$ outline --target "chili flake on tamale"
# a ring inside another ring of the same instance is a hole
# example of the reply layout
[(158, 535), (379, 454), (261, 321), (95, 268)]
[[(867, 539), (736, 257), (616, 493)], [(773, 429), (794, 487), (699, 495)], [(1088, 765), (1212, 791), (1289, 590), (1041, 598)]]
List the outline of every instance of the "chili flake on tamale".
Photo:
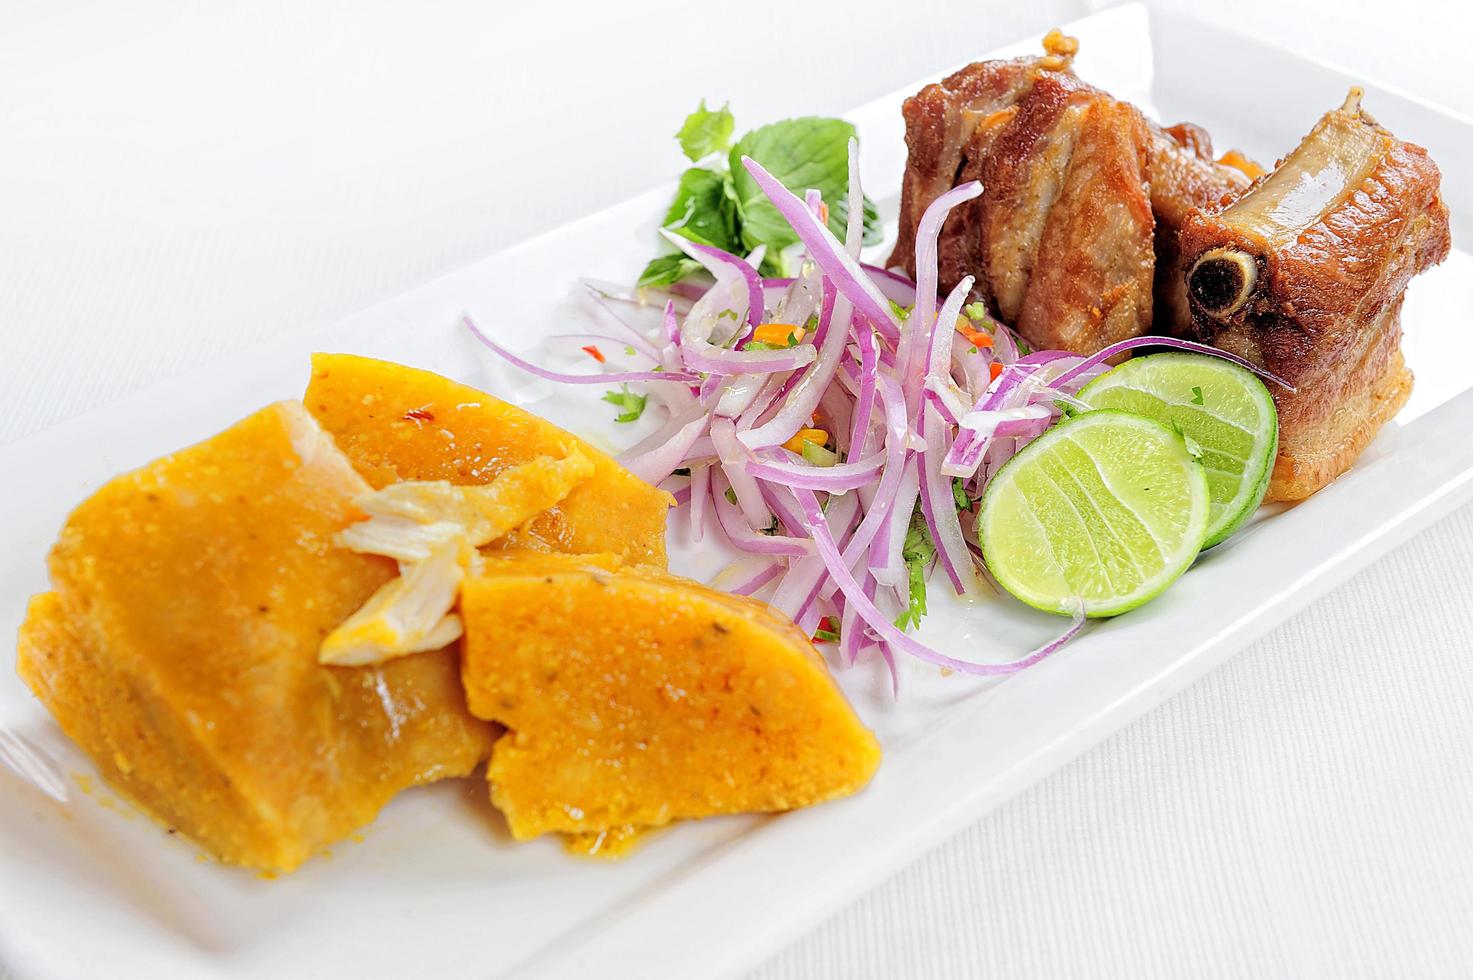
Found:
[(351, 501), (371, 489), (298, 403), (281, 403), (259, 411), (212, 438), (110, 481), (72, 513), (49, 560), (54, 591), (34, 598), (20, 634), (18, 673), (111, 782), (162, 822), (196, 840), (224, 862), (289, 871), (327, 844), (368, 823), (388, 800), (405, 787), (469, 773), (490, 749), (494, 729), (467, 714), (453, 650), (432, 651), (369, 668), (325, 667), (318, 664), (318, 646), (328, 633), (395, 574), (393, 562), (336, 547), (332, 537), (360, 515)]
[(444, 480), (454, 484), (488, 483), (507, 467), (543, 456), (561, 457), (566, 449), (574, 446), (594, 462), (594, 474), (559, 504), (532, 523), (531, 536), (555, 550), (572, 553), (611, 552), (633, 562), (665, 565), (665, 517), (672, 498), (637, 478), (604, 453), (545, 420), (487, 394), (432, 373), (370, 358), (341, 354), (316, 354), (304, 403), (375, 489), (400, 480)]
[(461, 611), (466, 626), (462, 673), (472, 713), (505, 724), (510, 731), (496, 744), (488, 770), (492, 796), (518, 840), (550, 832), (581, 834), (663, 825), (673, 820), (739, 812), (788, 810), (852, 794), (868, 783), (880, 760), (879, 745), (855, 715), (806, 635), (758, 601), (721, 593), (653, 569), (623, 567), (611, 556), (526, 555), (487, 560), (485, 572), (463, 583)]

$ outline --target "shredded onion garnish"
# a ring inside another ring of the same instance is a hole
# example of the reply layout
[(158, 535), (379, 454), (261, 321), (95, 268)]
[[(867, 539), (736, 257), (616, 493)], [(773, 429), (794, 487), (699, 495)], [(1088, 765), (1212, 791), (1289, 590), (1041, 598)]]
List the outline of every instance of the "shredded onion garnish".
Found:
[(575, 445), (559, 459), (543, 456), (506, 468), (488, 484), (464, 486), (441, 481), (407, 481), (392, 484), (354, 500), (366, 516), (335, 535), (335, 543), (355, 552), (396, 559), (401, 573), (385, 583), (355, 612), (323, 640), (319, 650), (319, 663), (338, 666), (363, 666), (443, 647), (461, 636), (462, 620), (452, 611), (466, 573), (477, 574), (483, 566), (478, 548), (518, 530), (563, 500), (594, 473), (594, 463)]
[[(464, 323), (491, 351), (538, 377), (575, 383), (667, 381), (648, 390), (664, 424), (620, 458), (634, 473), (671, 491), (687, 515), (694, 541), (719, 530), (743, 556), (715, 584), (746, 595), (770, 589), (769, 602), (811, 635), (837, 644), (840, 660), (852, 664), (868, 650), (883, 658), (898, 686), (897, 655), (971, 675), (1005, 675), (1030, 666), (1060, 649), (1080, 632), (1086, 617), (1082, 602), (1064, 634), (1019, 658), (1001, 663), (978, 663), (945, 655), (906, 632), (925, 614), (927, 578), (937, 565), (958, 595), (977, 590), (983, 582), (971, 516), (991, 477), (1018, 449), (1053, 425), (1085, 384), (1109, 368), (1109, 359), (1139, 347), (1174, 348), (1225, 357), (1286, 388), (1286, 382), (1237, 357), (1202, 344), (1165, 337), (1134, 338), (1085, 357), (1065, 351), (1023, 353), (1018, 337), (969, 301), (970, 276), (943, 298), (937, 295), (937, 239), (950, 209), (981, 194), (975, 181), (938, 196), (918, 223), (915, 281), (859, 261), (862, 203), (856, 144), (850, 141), (849, 223), (843, 243), (826, 226), (827, 205), (814, 191), (800, 198), (750, 158), (741, 162), (794, 232), (805, 253), (794, 279), (762, 279), (760, 252), (745, 257), (669, 235), (670, 240), (709, 272), (715, 284), (624, 298), (598, 286), (589, 289), (620, 331), (603, 339), (650, 363), (649, 369), (567, 375), (534, 366), (491, 340), (467, 317)], [(634, 328), (613, 309), (618, 302), (664, 307), (658, 337)], [(566, 342), (600, 338), (580, 333)]]

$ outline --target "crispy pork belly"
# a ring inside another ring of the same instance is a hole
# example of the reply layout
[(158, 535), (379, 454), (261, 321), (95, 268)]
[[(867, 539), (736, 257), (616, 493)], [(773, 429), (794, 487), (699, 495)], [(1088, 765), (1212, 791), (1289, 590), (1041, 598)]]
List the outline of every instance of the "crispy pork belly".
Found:
[(1187, 218), (1178, 244), (1189, 271), (1184, 279), (1193, 315), (1188, 335), (1248, 358), (1289, 381), (1297, 391), (1273, 388), (1280, 419), (1279, 453), (1268, 495), (1269, 500), (1299, 500), (1311, 495), (1345, 471), (1381, 427), (1406, 402), (1412, 383), (1400, 352), (1400, 308), (1409, 279), (1445, 258), (1450, 248), (1449, 216), (1440, 194), (1440, 173), (1423, 148), (1396, 138), (1360, 108), (1360, 90), (1353, 89), (1343, 106), (1326, 114), (1290, 156), (1227, 207), (1196, 211)]
[[(934, 200), (957, 184), (981, 177), (991, 144), (1015, 117), (1017, 101), (1032, 87), (1036, 75), (1044, 70), (1041, 57), (974, 63), (905, 100), (903, 107), (909, 156), (903, 180), (897, 243), (888, 264), (904, 268), (913, 276), (915, 233), (922, 215)], [(965, 276), (976, 272), (979, 250), (975, 203), (966, 204), (953, 211), (942, 229), (938, 243), (939, 278), (945, 289), (950, 289)]]
[(977, 218), (981, 278), (998, 314), (1035, 346), (1091, 353), (1114, 342), (1145, 333), (1151, 324), (1154, 263), (1153, 220), (1146, 177), (1150, 135), (1145, 118), (1135, 109), (1068, 76), (1050, 72), (1041, 74), (1018, 104), (1012, 120), (994, 140), (986, 160)]
[(909, 155), (903, 186), (898, 241), (889, 263), (913, 274), (915, 233), (925, 209), (950, 187), (975, 179), (983, 181), (983, 196), (954, 210), (943, 226), (938, 244), (939, 282), (947, 290), (967, 274), (978, 276), (977, 292), (1032, 344), (1088, 352), (1149, 330), (1160, 306), (1178, 327), (1190, 320), (1174, 244), (1176, 231), (1192, 208), (1216, 204), (1248, 184), (1242, 173), (1212, 162), (1210, 140), (1199, 128), (1185, 124), (1164, 130), (1149, 122), (1133, 107), (1079, 81), (1069, 70), (1075, 42), (1055, 33), (1046, 38), (1044, 57), (976, 63), (917, 93), (903, 105)]

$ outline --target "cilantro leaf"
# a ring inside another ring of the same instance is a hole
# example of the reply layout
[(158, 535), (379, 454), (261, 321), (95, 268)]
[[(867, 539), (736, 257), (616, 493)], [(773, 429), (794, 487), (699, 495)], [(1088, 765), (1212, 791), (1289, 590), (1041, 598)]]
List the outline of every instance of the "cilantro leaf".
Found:
[(965, 511), (971, 508), (973, 502), (965, 488), (964, 481), (958, 477), (952, 480), (952, 486), (954, 501), (958, 511)]
[(703, 98), (697, 110), (689, 115), (675, 136), (686, 156), (693, 161), (698, 161), (711, 154), (728, 149), (734, 130), (734, 118), (729, 109), (729, 103), (714, 111), (708, 110)]
[[(769, 272), (781, 274), (785, 271), (780, 252), (797, 241), (796, 234), (740, 162), (743, 156), (750, 156), (793, 192), (801, 194), (808, 189), (818, 190), (829, 207), (828, 227), (837, 236), (843, 238), (847, 219), (848, 167), (848, 140), (856, 133), (851, 123), (832, 118), (802, 117), (770, 124), (748, 132), (730, 151), (729, 162), (740, 217), (742, 243), (748, 250), (765, 243), (769, 250), (763, 265)], [(872, 203), (866, 201), (864, 240), (868, 243), (878, 242), (884, 235)]]
[(902, 556), (908, 571), (909, 598), (907, 609), (897, 617), (895, 624), (901, 631), (917, 626), (927, 612), (926, 571), (935, 557), (935, 546), (930, 537), (921, 510), (917, 504), (902, 549)]
[(1191, 403), (1199, 406), (1204, 405), (1204, 398), (1202, 388), (1199, 386), (1192, 386), (1193, 397)]
[(616, 422), (623, 423), (631, 423), (640, 418), (646, 407), (648, 396), (633, 394), (626, 385), (620, 390), (611, 390), (605, 393), (602, 400), (612, 404), (622, 410), (616, 417)]

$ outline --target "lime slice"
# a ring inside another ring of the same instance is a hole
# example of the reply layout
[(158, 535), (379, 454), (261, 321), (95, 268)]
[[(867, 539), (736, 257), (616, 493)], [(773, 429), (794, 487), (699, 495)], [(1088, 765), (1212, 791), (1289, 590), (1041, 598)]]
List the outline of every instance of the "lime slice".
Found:
[(1071, 417), (1027, 445), (996, 474), (986, 490), (976, 526), (985, 562), (998, 582), (1021, 601), (1050, 613), (1072, 614), (1081, 600), (1089, 617), (1106, 617), (1129, 611), (1159, 594), (1190, 565), (1198, 553), (1208, 523), (1209, 495), (1207, 476), (1180, 433), (1153, 419), (1116, 410), (1099, 410)]
[(1224, 359), (1173, 351), (1129, 360), (1087, 385), (1077, 396), (1090, 407), (1120, 409), (1153, 418), (1178, 428), (1187, 437), (1206, 468), (1212, 504), (1204, 549), (1220, 543), (1240, 528), (1255, 513), (1267, 489), (1277, 449), (1277, 416), (1273, 400), (1263, 383), (1249, 371)]

